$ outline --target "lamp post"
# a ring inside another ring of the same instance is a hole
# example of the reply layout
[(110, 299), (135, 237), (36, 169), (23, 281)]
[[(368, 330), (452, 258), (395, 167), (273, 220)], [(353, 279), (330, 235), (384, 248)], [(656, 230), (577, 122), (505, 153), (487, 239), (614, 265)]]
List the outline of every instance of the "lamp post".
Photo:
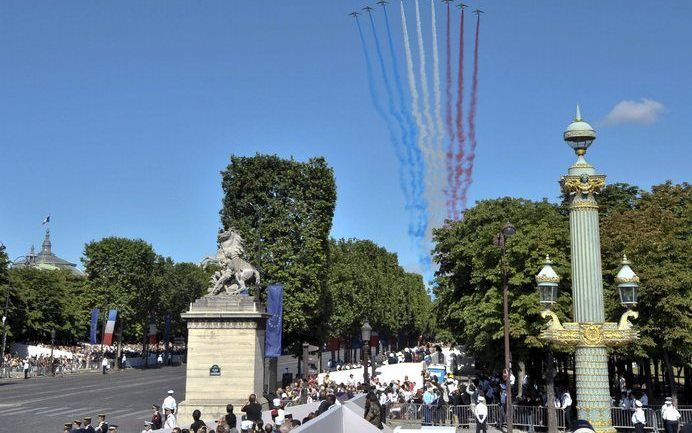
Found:
[[(619, 323), (605, 322), (598, 207), (595, 196), (605, 185), (605, 175), (597, 174), (593, 166), (585, 160), (584, 155), (596, 137), (596, 133), (590, 125), (582, 119), (578, 106), (576, 117), (563, 134), (564, 139), (577, 155), (577, 159), (560, 182), (563, 193), (568, 197), (574, 322), (561, 323), (556, 314), (547, 308), (540, 314), (549, 321), (548, 326), (541, 334), (541, 338), (553, 344), (576, 348), (575, 357), (578, 419), (587, 419), (598, 433), (616, 433), (611, 421), (607, 347), (629, 343), (639, 337), (629, 320), (639, 315), (629, 308), (621, 317)], [(625, 260), (616, 280), (625, 306), (632, 307), (636, 302), (636, 290), (638, 279)], [(557, 282), (550, 282), (550, 270), (544, 267), (536, 279), (539, 288), (541, 303), (548, 307), (557, 301)]]
[(508, 276), (505, 261), (505, 250), (506, 240), (516, 232), (516, 228), (512, 224), (508, 222), (503, 227), (501, 231), (495, 235), (493, 242), (501, 251), (501, 260), (503, 293), (503, 308), (504, 330), (504, 346), (505, 368), (504, 374), (506, 395), (505, 406), (505, 417), (508, 433), (512, 432), (513, 428), (512, 417), (512, 401), (511, 378), (511, 356), (509, 338), (508, 287)]
[(369, 385), (370, 381), (367, 362), (368, 363), (370, 347), (370, 340), (372, 332), (372, 328), (367, 319), (361, 328), (361, 335), (363, 343), (362, 349), (363, 363), (363, 376), (364, 384)]

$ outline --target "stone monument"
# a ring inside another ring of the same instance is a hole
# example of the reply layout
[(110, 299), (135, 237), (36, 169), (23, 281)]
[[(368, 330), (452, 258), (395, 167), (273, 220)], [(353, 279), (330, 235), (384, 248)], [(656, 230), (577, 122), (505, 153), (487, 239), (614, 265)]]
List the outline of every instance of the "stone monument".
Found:
[(196, 409), (201, 410), (203, 419), (208, 420), (218, 419), (225, 414), (227, 404), (242, 405), (251, 393), (261, 394), (263, 389), (265, 329), (266, 321), (270, 316), (262, 305), (253, 297), (248, 295), (246, 283), (251, 278), (259, 285), (259, 272), (250, 264), (241, 258), (243, 254), (243, 241), (239, 233), (232, 229), (219, 232), (217, 256), (207, 257), (203, 262), (215, 262), (221, 267), (211, 279), (208, 294), (196, 300), (182, 316), (187, 322), (188, 334), (185, 400), (178, 405), (177, 421), (180, 426), (192, 423), (192, 412)]

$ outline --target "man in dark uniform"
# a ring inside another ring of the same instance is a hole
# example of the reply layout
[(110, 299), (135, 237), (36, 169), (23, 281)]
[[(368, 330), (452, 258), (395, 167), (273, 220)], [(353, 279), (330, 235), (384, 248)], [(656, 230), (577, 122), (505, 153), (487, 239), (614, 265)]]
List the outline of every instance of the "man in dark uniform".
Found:
[(116, 425), (110, 425), (108, 428), (107, 433), (117, 433), (118, 431), (118, 426)]
[(82, 429), (86, 432), (84, 433), (95, 433), (95, 429), (94, 428), (91, 424), (92, 418), (90, 417), (84, 417), (83, 420), (84, 428)]
[(96, 429), (96, 433), (108, 433), (108, 428), (109, 428), (108, 424), (105, 420), (106, 416), (106, 414), (99, 414), (98, 417), (99, 423)]
[(72, 424), (71, 422), (69, 423), (65, 423), (64, 426), (64, 433), (70, 433), (70, 432), (72, 429)]
[(74, 420), (73, 423), (74, 427), (72, 428), (71, 433), (84, 433), (83, 429), (81, 427), (81, 421), (79, 420)]

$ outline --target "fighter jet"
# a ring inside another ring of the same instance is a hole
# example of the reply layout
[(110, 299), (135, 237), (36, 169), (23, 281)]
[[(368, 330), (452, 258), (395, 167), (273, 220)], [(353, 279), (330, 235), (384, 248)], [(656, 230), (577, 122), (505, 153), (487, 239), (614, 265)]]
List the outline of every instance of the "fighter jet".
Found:
[(459, 3), (461, 4), (457, 5), (458, 8), (463, 9), (468, 7), (469, 6), (463, 3)]
[(384, 7), (385, 6), (389, 3), (388, 1), (384, 0), (379, 0), (381, 1), (377, 1), (376, 4), (377, 4)]
[(354, 16), (352, 17), (357, 18), (360, 14), (359, 12), (355, 11), (347, 15)]
[(367, 12), (367, 13), (371, 13), (372, 10), (375, 10), (373, 8), (369, 6), (366, 6), (361, 9)]
[(473, 11), (474, 14), (479, 15), (482, 13), (486, 13), (485, 12), (479, 9), (477, 9)]
[(454, 1), (455, 0), (440, 0), (445, 3), (450, 3)]

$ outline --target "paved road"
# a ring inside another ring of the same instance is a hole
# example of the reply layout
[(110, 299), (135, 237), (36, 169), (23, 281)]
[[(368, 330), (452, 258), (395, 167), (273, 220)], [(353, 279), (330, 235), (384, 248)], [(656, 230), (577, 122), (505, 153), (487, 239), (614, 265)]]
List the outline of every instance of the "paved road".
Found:
[(143, 426), (143, 421), (150, 418), (152, 402), (160, 405), (168, 389), (174, 389), (176, 400), (183, 400), (185, 383), (185, 367), (167, 367), (162, 369), (140, 370), (130, 369), (105, 375), (93, 373), (60, 377), (34, 378), (27, 380), (20, 379), (7, 382), (0, 382), (0, 433), (43, 433), (62, 432), (63, 423), (90, 415), (95, 423), (100, 412), (108, 414), (107, 421), (120, 425), (120, 433), (139, 433)]

